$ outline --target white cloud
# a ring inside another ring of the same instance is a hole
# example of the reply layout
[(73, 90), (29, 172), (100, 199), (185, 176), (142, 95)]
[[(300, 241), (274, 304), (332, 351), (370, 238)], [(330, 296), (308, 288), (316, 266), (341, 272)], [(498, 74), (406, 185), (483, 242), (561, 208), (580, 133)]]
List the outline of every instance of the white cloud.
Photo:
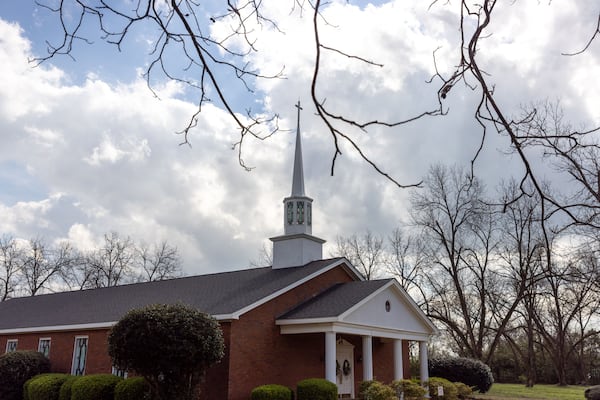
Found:
[(119, 146), (113, 142), (113, 140), (108, 134), (104, 134), (101, 143), (93, 148), (91, 155), (83, 158), (84, 161), (93, 166), (98, 166), (104, 162), (112, 163), (113, 164), (125, 158), (126, 159), (131, 162), (138, 162), (142, 161), (150, 156), (151, 152), (147, 139), (143, 139), (136, 141), (126, 138), (124, 142)]
[[(174, 133), (184, 127), (196, 106), (180, 99), (186, 88), (172, 81), (155, 87), (159, 99), (150, 92), (139, 72), (137, 80), (108, 84), (97, 68), (80, 84), (70, 83), (69, 72), (44, 64), (34, 69), (27, 61), (32, 47), (20, 27), (0, 20), (0, 59), (9, 61), (0, 63), (0, 130), (3, 134), (0, 161), (22, 169), (40, 185), (38, 197), (0, 205), (0, 232), (27, 238), (40, 234), (73, 240), (81, 249), (91, 248), (110, 230), (150, 243), (166, 239), (181, 250), (188, 274), (244, 267), (257, 253), (266, 238), (282, 233), (282, 198), (289, 195), (293, 134), (283, 130), (267, 141), (245, 141), (243, 160), (255, 169), (249, 174), (238, 165), (237, 153), (230, 148), (240, 137), (229, 116), (216, 105), (206, 104), (189, 138), (193, 147), (179, 146), (183, 139)], [(345, 1), (335, 1), (323, 13), (332, 26), (322, 28), (324, 43), (384, 64), (384, 68), (366, 66), (345, 57), (326, 52), (318, 95), (335, 109), (363, 119), (399, 120), (436, 105), (438, 86), (424, 82), (433, 75), (433, 51), (437, 49), (439, 71), (448, 72), (458, 63), (456, 5), (441, 3), (428, 10), (429, 2), (397, 0), (378, 5), (355, 6)], [(294, 131), (296, 120), (294, 104), (301, 99), (307, 195), (314, 197), (314, 233), (334, 244), (336, 235), (347, 235), (367, 229), (386, 235), (406, 216), (407, 194), (376, 174), (345, 145), (338, 159), (335, 178), (329, 176), (333, 153), (332, 140), (309, 103), (309, 84), (313, 68), (310, 14), (290, 13), (289, 3), (276, 0), (265, 2), (267, 16), (279, 20), (283, 34), (265, 24), (255, 27), (257, 53), (247, 59), (264, 74), (273, 74), (284, 65), (287, 79), (259, 81), (256, 102), (281, 116), (280, 127)], [(572, 41), (585, 43), (591, 32), (581, 27), (564, 36), (554, 33), (570, 18), (581, 18), (582, 6), (556, 2), (551, 7), (535, 2), (501, 6), (494, 34), (484, 42), (482, 62), (496, 85), (498, 100), (511, 111), (532, 100), (560, 97), (574, 116), (586, 120), (598, 119), (600, 86), (591, 71), (599, 70), (599, 58), (592, 53), (566, 60), (557, 53), (574, 49)], [(469, 88), (455, 87), (446, 101), (451, 113), (444, 117), (427, 119), (393, 130), (375, 129), (369, 134), (350, 132), (381, 167), (403, 182), (419, 182), (432, 162), (469, 163), (479, 143), (480, 132), (472, 117), (478, 99)], [(519, 164), (499, 153), (508, 145), (505, 138), (491, 134), (477, 167), (491, 187), (502, 172), (519, 171)], [(94, 46), (79, 51), (78, 57), (93, 57)], [(211, 28), (225, 33), (226, 23), (215, 23)]]
[(60, 201), (62, 195), (58, 193), (50, 195), (48, 198), (38, 201), (18, 202), (11, 206), (6, 206), (0, 203), (0, 232), (7, 233), (14, 233), (19, 234), (27, 231), (23, 227), (34, 228), (45, 228), (51, 223), (48, 219), (47, 213)]

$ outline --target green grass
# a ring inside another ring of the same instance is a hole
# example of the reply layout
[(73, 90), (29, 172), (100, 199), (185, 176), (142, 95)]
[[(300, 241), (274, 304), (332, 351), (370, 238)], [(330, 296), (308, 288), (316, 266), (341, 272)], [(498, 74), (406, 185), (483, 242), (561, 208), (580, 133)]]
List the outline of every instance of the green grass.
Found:
[(502, 400), (525, 399), (571, 400), (584, 400), (584, 392), (587, 387), (581, 386), (571, 386), (561, 387), (554, 385), (536, 385), (532, 388), (528, 388), (521, 384), (504, 384), (494, 383), (490, 391), (484, 394), (475, 394), (476, 399), (489, 400)]

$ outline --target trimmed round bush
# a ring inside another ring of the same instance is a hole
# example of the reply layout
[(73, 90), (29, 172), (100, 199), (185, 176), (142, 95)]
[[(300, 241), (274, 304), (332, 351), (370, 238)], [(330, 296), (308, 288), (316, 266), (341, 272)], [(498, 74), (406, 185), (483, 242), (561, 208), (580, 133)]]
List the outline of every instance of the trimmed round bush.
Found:
[(398, 400), (395, 391), (391, 387), (380, 382), (375, 381), (371, 384), (368, 387), (364, 392), (364, 398), (372, 400)]
[(112, 329), (108, 339), (108, 351), (115, 365), (121, 369), (135, 371), (136, 375), (143, 376), (149, 382), (158, 397), (164, 400), (191, 400), (197, 398), (200, 383), (206, 370), (224, 356), (224, 343), (220, 325), (213, 317), (190, 306), (179, 304), (156, 304), (128, 312)]
[(456, 387), (458, 391), (458, 397), (463, 400), (468, 398), (473, 393), (472, 388), (462, 382), (453, 382)]
[(443, 358), (433, 358), (429, 360), (429, 369), (431, 376), (442, 377), (454, 382), (461, 382), (481, 393), (487, 392), (491, 387), (493, 383), (493, 376), (490, 367), (478, 360), (468, 358), (454, 357), (445, 357)]
[[(458, 400), (458, 390), (454, 384), (446, 379), (437, 377), (431, 377), (427, 383), (431, 400)], [(438, 387), (443, 387), (443, 396), (438, 396)]]
[(72, 389), (72, 385), (78, 380), (82, 377), (79, 376), (69, 376), (63, 383), (60, 389), (58, 399), (61, 400), (71, 400)]
[(71, 389), (71, 400), (113, 400), (115, 387), (122, 379), (122, 378), (109, 374), (96, 374), (92, 375), (83, 376), (73, 383)]
[(596, 385), (588, 388), (585, 390), (584, 395), (587, 400), (600, 400), (600, 385)]
[(268, 384), (254, 388), (251, 393), (251, 400), (292, 400), (293, 396), (293, 393), (291, 389), (285, 386), (276, 384)]
[(114, 400), (149, 400), (153, 399), (151, 385), (142, 377), (134, 377), (132, 378), (124, 379), (117, 383), (114, 389)]
[(50, 368), (50, 361), (42, 354), (36, 351), (15, 351), (0, 356), (0, 399), (5, 400), (23, 400), (24, 383), (36, 375), (49, 372)]
[(423, 399), (428, 390), (422, 387), (419, 383), (412, 380), (404, 379), (400, 379), (402, 380), (393, 381), (391, 386), (395, 393), (402, 392), (404, 393), (404, 399)]
[(30, 382), (36, 377), (33, 377), (26, 381), (23, 386), (23, 400), (30, 400), (29, 393), (29, 386)]
[(24, 386), (24, 400), (58, 400), (61, 386), (70, 376), (67, 374), (52, 373), (48, 374), (43, 374), (35, 376), (26, 382)]
[(297, 400), (337, 400), (337, 386), (328, 380), (316, 378), (308, 378), (297, 383)]

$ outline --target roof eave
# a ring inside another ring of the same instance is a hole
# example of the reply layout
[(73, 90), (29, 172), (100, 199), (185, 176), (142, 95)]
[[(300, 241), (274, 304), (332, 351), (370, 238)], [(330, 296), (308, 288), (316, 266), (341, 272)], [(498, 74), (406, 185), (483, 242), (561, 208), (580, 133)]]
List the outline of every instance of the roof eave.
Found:
[(102, 322), (82, 324), (57, 325), (49, 326), (28, 327), (18, 328), (4, 329), (0, 329), (0, 335), (21, 334), (25, 333), (42, 332), (58, 332), (67, 331), (88, 330), (103, 329), (112, 328), (118, 321), (111, 321), (109, 322)]

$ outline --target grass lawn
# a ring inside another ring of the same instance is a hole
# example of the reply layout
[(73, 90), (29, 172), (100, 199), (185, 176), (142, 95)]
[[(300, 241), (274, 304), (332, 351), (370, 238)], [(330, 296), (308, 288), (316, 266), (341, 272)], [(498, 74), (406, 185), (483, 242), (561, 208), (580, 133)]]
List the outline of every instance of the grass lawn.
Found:
[(584, 392), (587, 387), (581, 386), (573, 386), (561, 387), (554, 385), (536, 385), (532, 388), (528, 388), (521, 384), (504, 384), (494, 383), (490, 391), (484, 394), (475, 394), (474, 397), (478, 399), (487, 400), (531, 399), (568, 400), (584, 400)]

